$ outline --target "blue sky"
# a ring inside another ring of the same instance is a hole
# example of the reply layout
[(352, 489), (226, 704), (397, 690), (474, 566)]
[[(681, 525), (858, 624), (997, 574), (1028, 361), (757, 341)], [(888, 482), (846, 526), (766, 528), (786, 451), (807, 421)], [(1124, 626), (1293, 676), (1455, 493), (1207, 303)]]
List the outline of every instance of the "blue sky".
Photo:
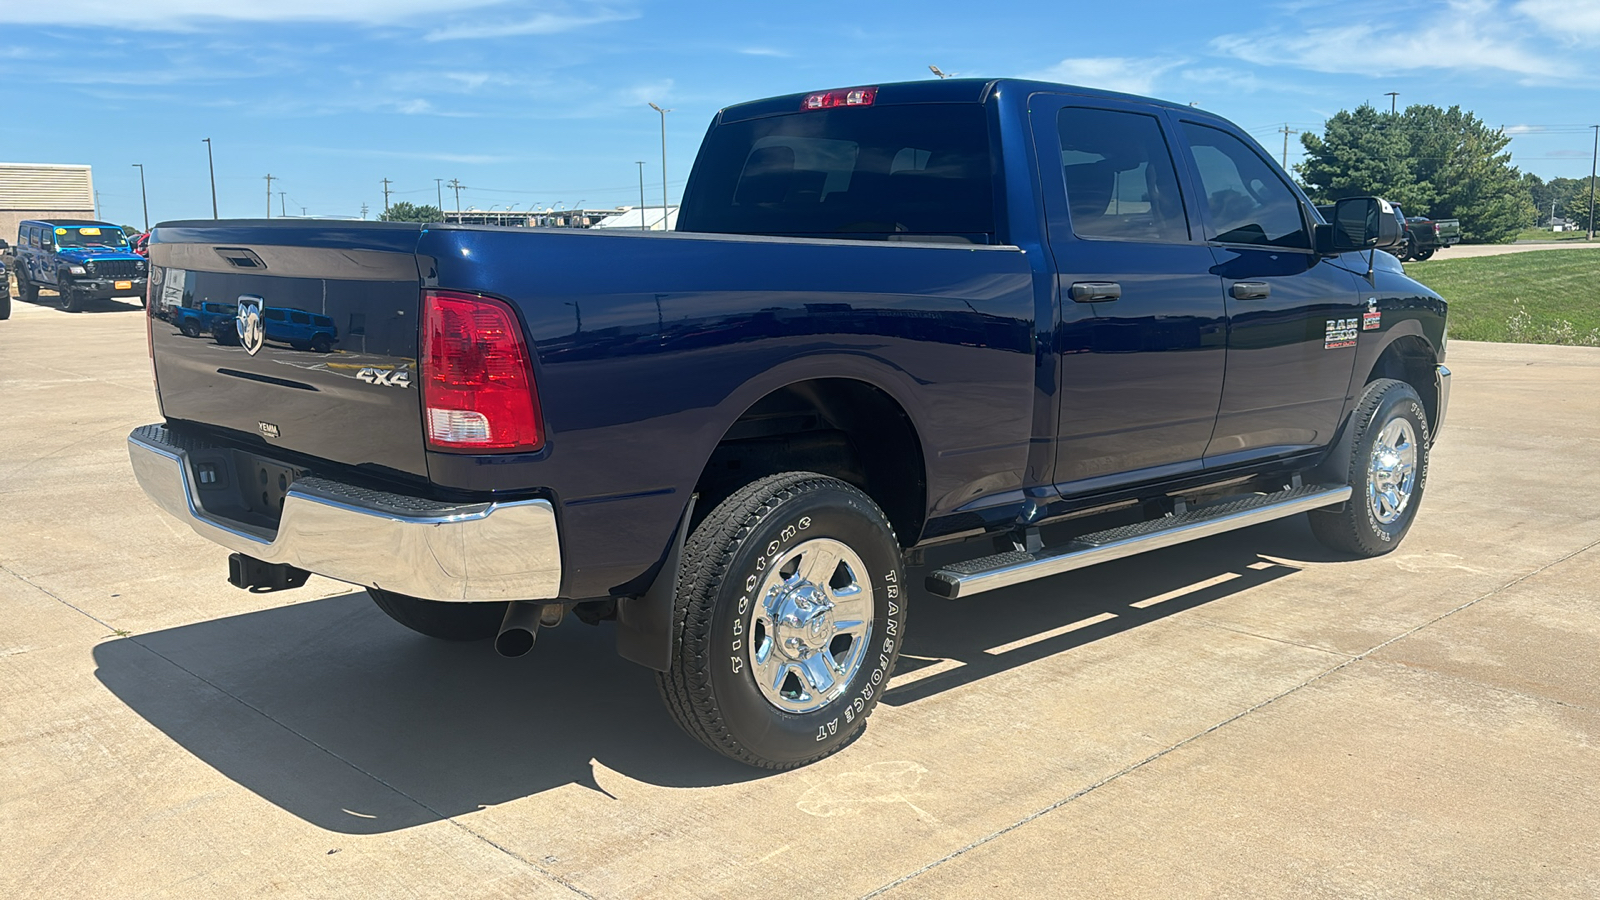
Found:
[(353, 215), (383, 208), (382, 178), (392, 179), (393, 200), (435, 203), (436, 178), (463, 182), (462, 207), (611, 206), (638, 202), (638, 160), (643, 160), (647, 200), (661, 196), (660, 120), (647, 101), (669, 107), (667, 184), (674, 203), (710, 117), (721, 106), (774, 94), (927, 78), (930, 63), (959, 76), (1031, 76), (1193, 102), (1235, 120), (1277, 155), (1283, 147), (1279, 128), (1316, 129), (1336, 111), (1369, 102), (1459, 104), (1514, 135), (1515, 163), (1544, 177), (1588, 175), (1592, 124), (1600, 121), (1600, 0), (1456, 0), (1445, 2), (1121, 3), (957, 2), (776, 4), (637, 0), (238, 0), (5, 0), (0, 16), (0, 88), (9, 112), (0, 119), (0, 161), (92, 163), (105, 218), (140, 224), (138, 162), (146, 165), (152, 221), (210, 215), (204, 136), (213, 139), (222, 216), (262, 216), (273, 173), (273, 208), (316, 215)]

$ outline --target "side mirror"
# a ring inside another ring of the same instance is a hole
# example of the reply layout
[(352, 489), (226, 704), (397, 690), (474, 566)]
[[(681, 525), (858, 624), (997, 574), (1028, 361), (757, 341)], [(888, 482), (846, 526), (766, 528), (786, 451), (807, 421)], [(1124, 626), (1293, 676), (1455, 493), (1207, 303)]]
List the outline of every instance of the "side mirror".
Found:
[(1327, 252), (1338, 253), (1392, 247), (1402, 240), (1403, 235), (1392, 205), (1377, 197), (1359, 197), (1338, 200), (1333, 209), (1327, 236), (1320, 243)]

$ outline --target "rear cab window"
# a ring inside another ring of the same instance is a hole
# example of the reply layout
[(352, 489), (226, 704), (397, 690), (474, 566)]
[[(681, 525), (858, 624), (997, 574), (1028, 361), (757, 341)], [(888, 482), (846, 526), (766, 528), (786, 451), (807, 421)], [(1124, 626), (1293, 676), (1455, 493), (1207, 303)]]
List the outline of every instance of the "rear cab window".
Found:
[(980, 103), (920, 103), (801, 111), (720, 124), (707, 136), (683, 203), (677, 230), (715, 233), (821, 237), (872, 240), (938, 240), (994, 244), (995, 218), (988, 118)]

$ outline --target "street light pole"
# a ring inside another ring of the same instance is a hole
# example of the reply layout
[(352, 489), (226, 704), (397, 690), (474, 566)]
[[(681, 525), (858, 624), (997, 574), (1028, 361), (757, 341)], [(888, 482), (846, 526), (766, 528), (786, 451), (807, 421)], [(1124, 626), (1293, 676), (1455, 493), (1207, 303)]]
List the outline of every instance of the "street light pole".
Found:
[(640, 202), (639, 206), (641, 221), (641, 230), (648, 230), (645, 220), (645, 201), (643, 171), (644, 161), (635, 161), (638, 168), (639, 180)]
[(1596, 233), (1595, 209), (1597, 162), (1600, 162), (1600, 125), (1594, 125), (1595, 141), (1591, 166), (1589, 216), (1587, 240), (1593, 241)]
[(209, 137), (202, 140), (207, 144), (208, 160), (208, 168), (210, 173), (211, 193), (213, 205), (213, 216), (214, 220), (219, 218), (216, 195), (214, 165), (211, 140)]
[(140, 170), (141, 193), (144, 215), (144, 230), (148, 233), (150, 229), (148, 219), (148, 208), (147, 195), (145, 185), (144, 168), (142, 164), (131, 164)]
[(442, 215), (442, 179), (436, 177), (436, 195), (438, 206)]
[(662, 153), (663, 189), (663, 230), (668, 230), (668, 189), (667, 178), (666, 145), (665, 115), (675, 110), (663, 108), (652, 102), (648, 105), (660, 114), (661, 122)]

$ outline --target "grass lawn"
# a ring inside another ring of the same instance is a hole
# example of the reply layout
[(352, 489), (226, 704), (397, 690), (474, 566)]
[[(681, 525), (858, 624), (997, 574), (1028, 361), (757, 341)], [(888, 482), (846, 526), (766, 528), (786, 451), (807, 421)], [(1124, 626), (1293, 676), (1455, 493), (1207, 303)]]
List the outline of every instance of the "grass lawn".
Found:
[(1442, 259), (1406, 264), (1407, 274), (1441, 294), (1449, 303), (1449, 334), (1452, 339), (1539, 343), (1600, 343), (1600, 255), (1599, 246), (1595, 249), (1538, 251), (1480, 258)]
[(1525, 229), (1516, 236), (1517, 241), (1558, 241), (1583, 240), (1587, 238), (1587, 233), (1582, 231), (1554, 232), (1548, 229), (1531, 228)]

